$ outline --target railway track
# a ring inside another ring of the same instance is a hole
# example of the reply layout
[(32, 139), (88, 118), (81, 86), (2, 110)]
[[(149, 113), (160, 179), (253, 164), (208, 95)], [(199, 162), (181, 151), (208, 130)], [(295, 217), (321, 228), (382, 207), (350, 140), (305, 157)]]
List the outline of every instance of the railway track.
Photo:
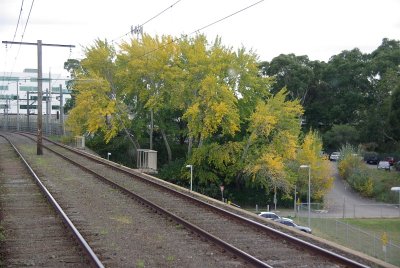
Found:
[[(318, 246), (269, 227), (264, 224), (233, 213), (216, 205), (211, 202), (202, 200), (195, 194), (142, 174), (102, 159), (50, 141), (45, 138), (44, 143), (45, 148), (85, 170), (126, 195), (175, 221), (192, 232), (197, 234), (217, 245), (226, 251), (247, 263), (259, 267), (366, 267), (370, 264), (365, 264), (350, 257), (345, 257), (332, 251)], [(23, 134), (27, 137), (33, 137)]]
[[(5, 137), (0, 135), (0, 170), (1, 174), (0, 187), (1, 191), (0, 200), (2, 236), (0, 251), (2, 260), (0, 266), (5, 267), (37, 266), (50, 267), (70, 266), (77, 267), (86, 267), (90, 264), (94, 267), (104, 267), (101, 263), (55, 200), (47, 190), (19, 152)], [(9, 163), (12, 163), (12, 169), (10, 169)]]

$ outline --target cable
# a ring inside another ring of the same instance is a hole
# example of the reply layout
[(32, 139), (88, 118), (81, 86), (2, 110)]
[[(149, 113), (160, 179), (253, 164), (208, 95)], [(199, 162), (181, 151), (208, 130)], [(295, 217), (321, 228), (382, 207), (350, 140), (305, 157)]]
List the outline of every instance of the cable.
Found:
[[(18, 19), (14, 35), (12, 40), (14, 43), (16, 35), (18, 29), (21, 16), (23, 8), (24, 0), (22, 0), (21, 6)], [(7, 67), (7, 60), (8, 48), (6, 44), (6, 51), (5, 60), (5, 64), (3, 76), (3, 81), (5, 77), (5, 71)], [(12, 43), (10, 46), (11, 49), (12, 45)], [(11, 74), (10, 75), (11, 77)]]
[[(21, 16), (23, 9), (24, 0), (22, 0), (21, 6), (18, 19), (14, 35), (12, 41), (14, 42), (18, 28)], [(11, 44), (10, 48), (12, 46)]]
[[(182, 0), (179, 0), (177, 1), (163, 10), (164, 11), (159, 12), (159, 13), (148, 20), (140, 25), (139, 26), (139, 27), (143, 27), (146, 24), (159, 16), (165, 12), (169, 9), (173, 8), (176, 4), (180, 2)], [(116, 38), (111, 41), (113, 44), (113, 42), (122, 38), (128, 35), (128, 34), (132, 33), (132, 30), (128, 32), (121, 36)]]
[(28, 15), (26, 23), (24, 29), (21, 39), (21, 43), (22, 41), (23, 40), (26, 29), (29, 22), (30, 17), (33, 5), (35, 0), (32, 0), (32, 2)]
[[(29, 22), (30, 17), (33, 5), (35, 1), (36, 0), (32, 0), (31, 6), (30, 8), (23, 32), (21, 36), (21, 38), (20, 42), (22, 43), (27, 26)], [(14, 59), (14, 60), (11, 71), (9, 77), (11, 77), (12, 76), (15, 65), (20, 52), (21, 44), (19, 44), (17, 53)]]
[(143, 57), (156, 51), (180, 40), (184, 37), (186, 37), (193, 34), (205, 29), (222, 21), (233, 16), (246, 10), (264, 1), (265, 0), (260, 0), (260, 1), (245, 7), (239, 10), (213, 22), (194, 31), (189, 34), (188, 34), (176, 39), (174, 39), (166, 44), (162, 46), (156, 48), (148, 52), (139, 57)]

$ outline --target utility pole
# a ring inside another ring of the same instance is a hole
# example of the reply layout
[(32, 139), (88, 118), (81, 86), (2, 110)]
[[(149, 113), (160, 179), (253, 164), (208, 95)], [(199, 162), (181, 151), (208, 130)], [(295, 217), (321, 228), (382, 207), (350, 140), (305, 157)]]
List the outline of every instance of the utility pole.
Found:
[(63, 95), (62, 86), (61, 84), (59, 85), (60, 91), (60, 122), (62, 134), (63, 136), (65, 135), (64, 118), (63, 99)]
[(43, 155), (42, 140), (43, 131), (42, 128), (42, 98), (43, 100), (42, 93), (42, 58), (42, 46), (66, 47), (67, 47), (71, 48), (76, 46), (72, 45), (50, 44), (44, 44), (43, 45), (42, 40), (37, 40), (37, 43), (25, 42), (2, 41), (2, 43), (9, 44), (29, 45), (33, 45), (37, 46), (38, 68), (38, 109), (37, 132), (37, 155)]

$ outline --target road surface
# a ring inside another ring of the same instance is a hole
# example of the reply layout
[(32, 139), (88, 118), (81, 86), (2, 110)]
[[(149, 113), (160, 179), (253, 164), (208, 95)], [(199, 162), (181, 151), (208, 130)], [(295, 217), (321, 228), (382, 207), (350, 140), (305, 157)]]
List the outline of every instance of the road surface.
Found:
[(341, 217), (351, 218), (355, 217), (360, 218), (393, 217), (400, 217), (400, 209), (398, 204), (387, 204), (362, 197), (351, 189), (343, 180), (339, 178), (337, 166), (337, 162), (330, 162), (332, 169), (332, 173), (335, 179), (334, 184), (330, 192), (326, 195), (325, 200), (326, 206), (322, 213), (326, 213), (328, 217), (342, 218)]

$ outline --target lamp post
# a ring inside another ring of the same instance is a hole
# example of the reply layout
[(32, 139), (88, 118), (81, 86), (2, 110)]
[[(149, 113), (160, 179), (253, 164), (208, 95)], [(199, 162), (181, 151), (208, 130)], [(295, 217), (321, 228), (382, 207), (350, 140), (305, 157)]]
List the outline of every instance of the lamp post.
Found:
[(311, 192), (311, 165), (300, 165), (300, 168), (308, 168), (308, 226), (310, 229), (310, 222), (311, 206), (310, 200)]
[(187, 168), (190, 168), (190, 191), (192, 191), (193, 176), (193, 165), (186, 165)]
[(399, 217), (400, 215), (400, 187), (392, 187), (391, 190), (392, 191), (398, 192), (399, 194)]

